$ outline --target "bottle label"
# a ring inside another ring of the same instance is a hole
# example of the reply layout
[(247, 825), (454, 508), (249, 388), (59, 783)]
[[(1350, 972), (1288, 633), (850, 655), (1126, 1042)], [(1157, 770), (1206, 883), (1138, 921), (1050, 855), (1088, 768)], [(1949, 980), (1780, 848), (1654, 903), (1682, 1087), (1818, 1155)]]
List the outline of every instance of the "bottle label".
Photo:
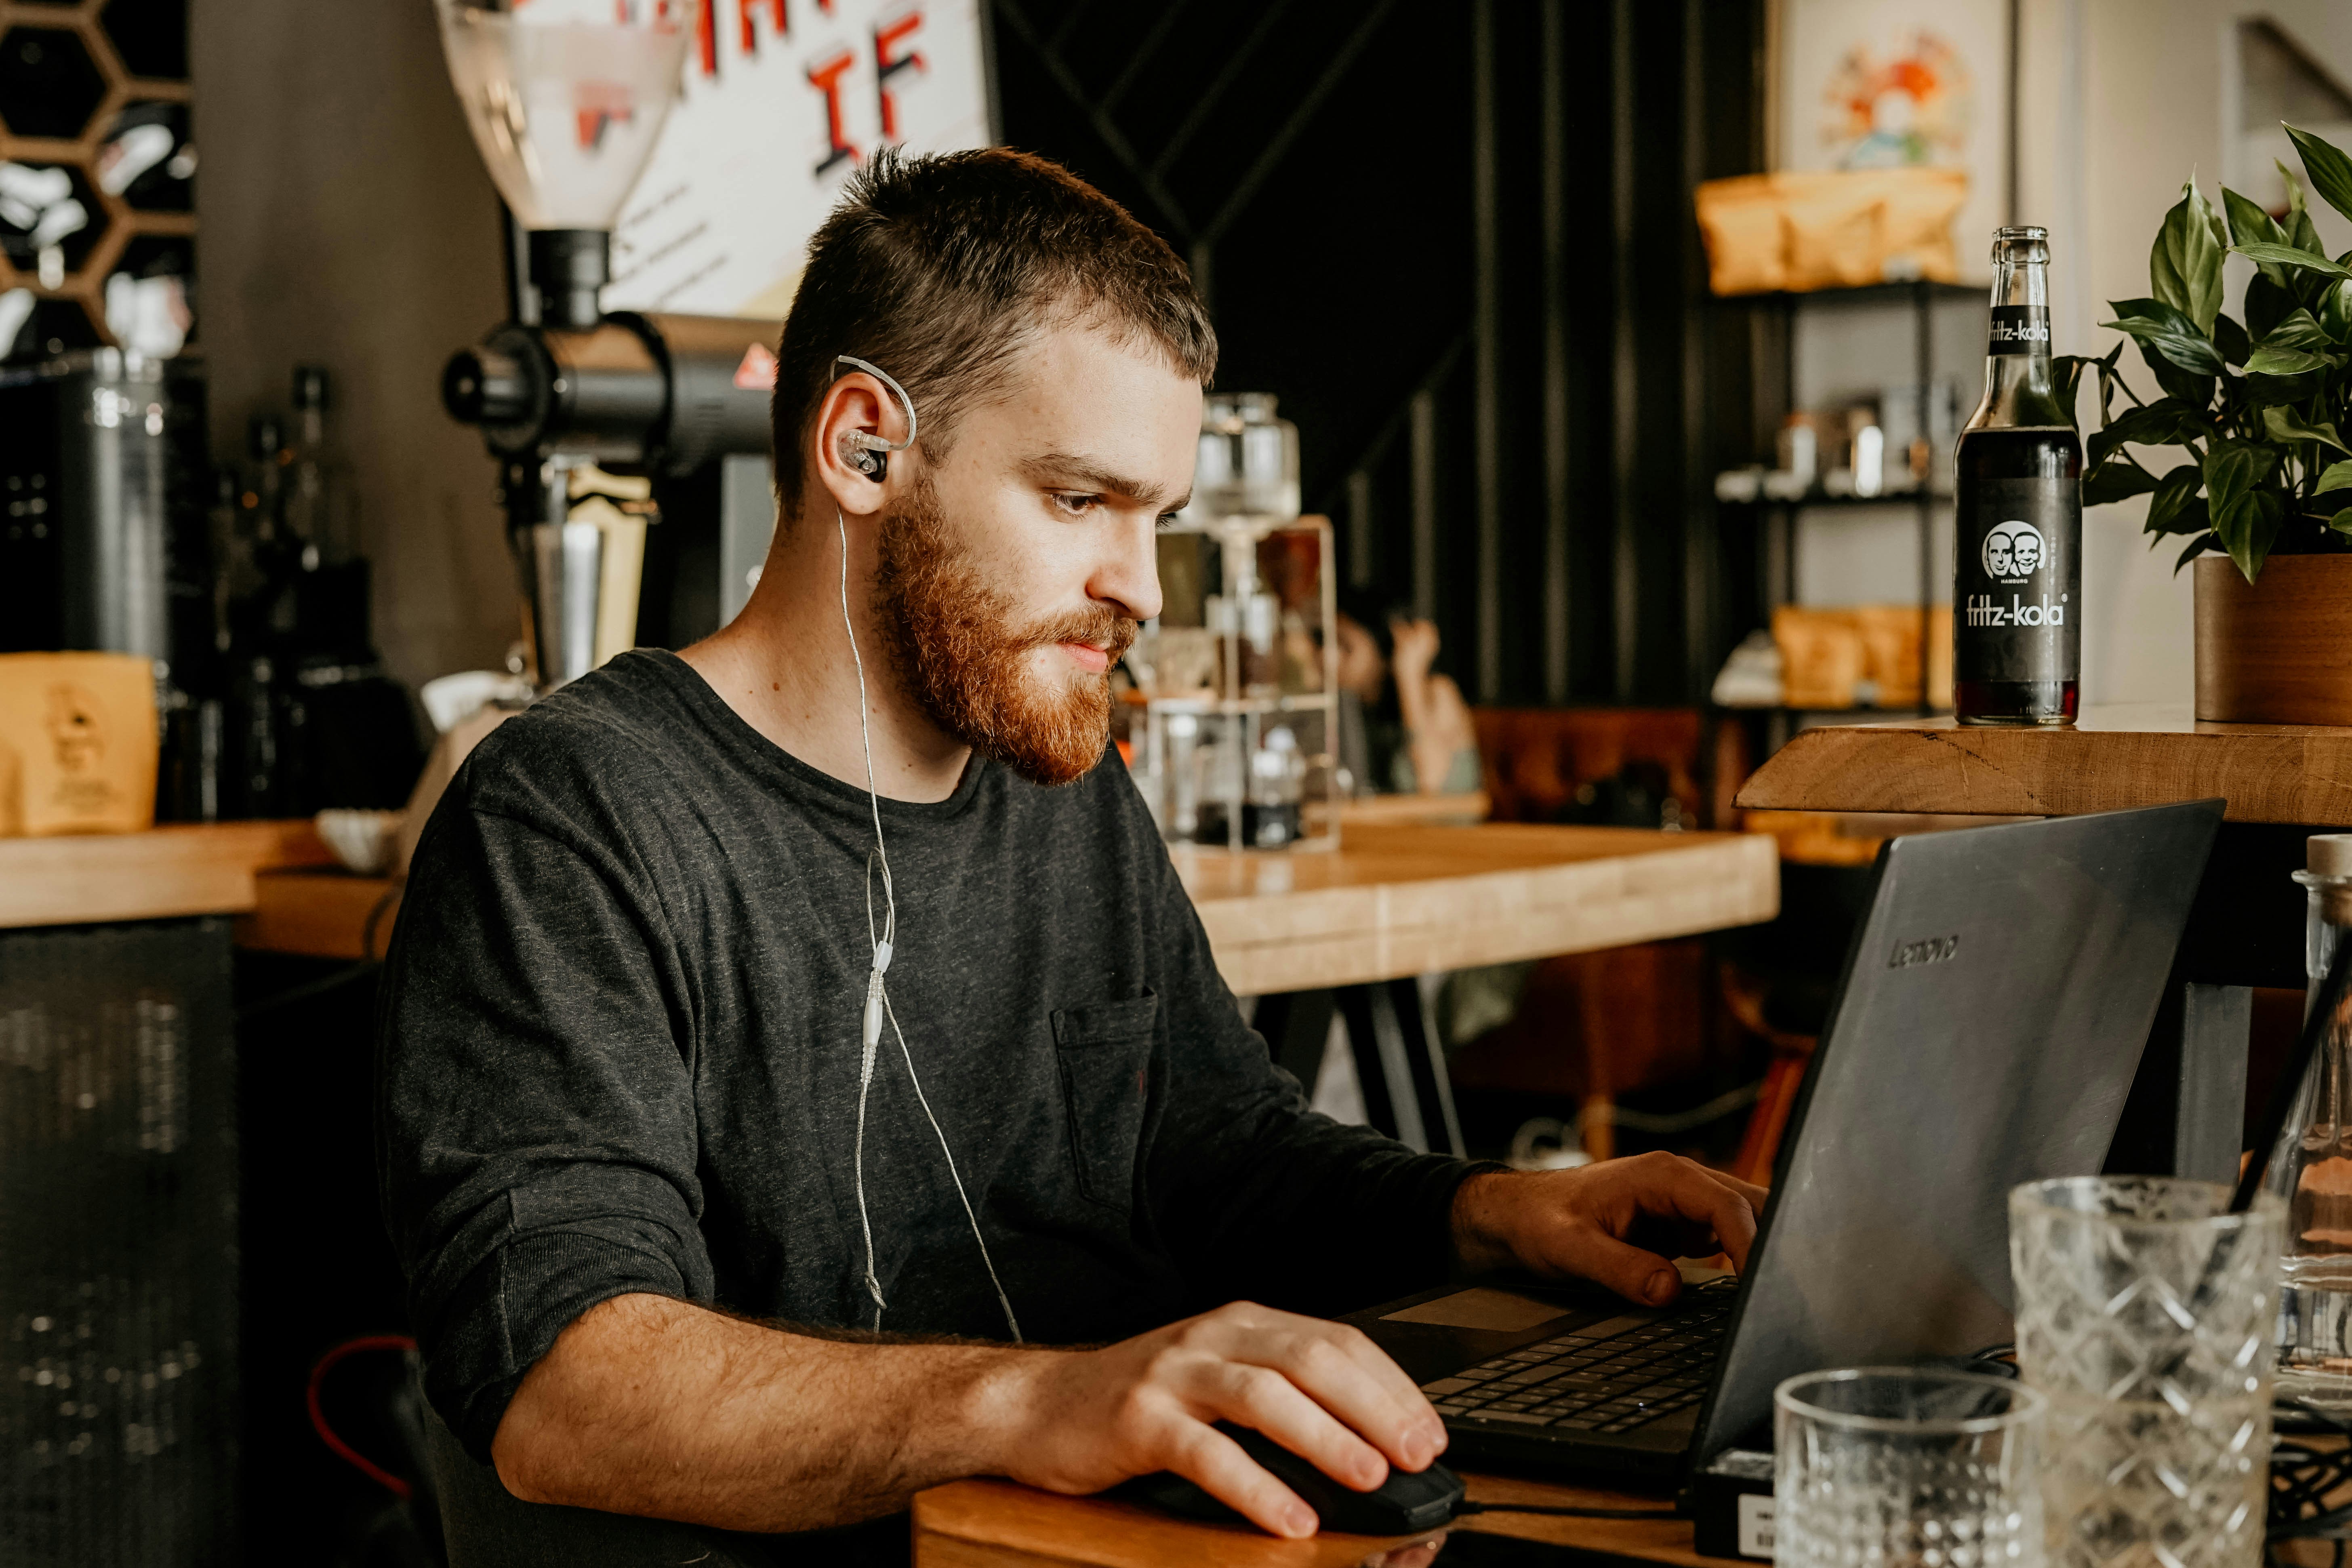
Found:
[(1961, 681), (2047, 681), (2077, 679), (2080, 672), (2080, 483), (2073, 479), (1996, 479), (1967, 485), (1958, 513), (1955, 676)]
[(2020, 305), (1995, 305), (1990, 308), (1990, 324), (1988, 353), (1992, 356), (2045, 354), (2050, 351), (2052, 341), (2049, 308), (2045, 306)]

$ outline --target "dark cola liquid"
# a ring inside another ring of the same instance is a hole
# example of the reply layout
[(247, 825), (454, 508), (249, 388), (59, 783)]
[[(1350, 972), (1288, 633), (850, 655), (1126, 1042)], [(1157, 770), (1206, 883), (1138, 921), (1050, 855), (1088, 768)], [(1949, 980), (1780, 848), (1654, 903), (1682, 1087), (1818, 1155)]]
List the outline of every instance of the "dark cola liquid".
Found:
[[(1963, 724), (2056, 725), (2074, 722), (2079, 702), (2079, 584), (2081, 445), (2075, 431), (2067, 427), (1982, 428), (1962, 433), (1957, 453), (1958, 570), (1955, 600), (1955, 718)], [(1985, 534), (2011, 513), (2036, 511), (2037, 558), (2030, 574), (2021, 568), (2022, 552), (1986, 551)], [(2062, 616), (2065, 624), (2042, 631), (2036, 616)], [(2041, 509), (2023, 499), (2039, 490)], [(1990, 668), (2006, 678), (1986, 678)]]

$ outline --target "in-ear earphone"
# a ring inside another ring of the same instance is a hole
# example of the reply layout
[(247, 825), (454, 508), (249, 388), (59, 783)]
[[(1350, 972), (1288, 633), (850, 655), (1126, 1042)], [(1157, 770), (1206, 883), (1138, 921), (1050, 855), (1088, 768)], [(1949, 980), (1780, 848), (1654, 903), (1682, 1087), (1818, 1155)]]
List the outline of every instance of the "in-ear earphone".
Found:
[(840, 443), (842, 459), (878, 484), (887, 477), (887, 453), (903, 450), (911, 446), (917, 436), (917, 423), (914, 406), (908, 395), (891, 376), (868, 362), (848, 355), (836, 355), (835, 364), (846, 364), (870, 374), (883, 382), (896, 396), (907, 415), (908, 432), (905, 440), (893, 443), (874, 433), (854, 430), (844, 434)]
[[(863, 1180), (863, 1149), (866, 1108), (885, 1020), (896, 1038), (919, 1101), (937, 1137), (1014, 1343), (1024, 1340), (944, 1134), (922, 1089), (912, 1057), (889, 1002), (885, 977), (893, 958), (898, 936), (895, 895), (875, 784), (864, 667), (850, 612), (845, 520), (837, 505), (836, 522), (841, 546), (840, 604), (856, 673), (861, 741), (876, 845), (867, 865), (866, 908), (871, 961), (862, 1002), (860, 1074), (854, 1150), (855, 1186), (866, 1256), (863, 1283), (875, 1307), (874, 1328), (879, 1332), (887, 1303), (876, 1271), (874, 1247)], [(856, 430), (842, 437), (843, 457), (877, 482), (887, 474), (887, 453), (906, 449), (915, 439), (918, 423), (912, 400), (892, 377), (864, 360), (843, 354), (835, 360), (877, 377), (896, 395), (907, 415), (908, 432), (906, 440), (893, 444), (874, 434)], [(877, 931), (874, 918), (871, 877), (878, 860), (885, 900), (885, 915)]]

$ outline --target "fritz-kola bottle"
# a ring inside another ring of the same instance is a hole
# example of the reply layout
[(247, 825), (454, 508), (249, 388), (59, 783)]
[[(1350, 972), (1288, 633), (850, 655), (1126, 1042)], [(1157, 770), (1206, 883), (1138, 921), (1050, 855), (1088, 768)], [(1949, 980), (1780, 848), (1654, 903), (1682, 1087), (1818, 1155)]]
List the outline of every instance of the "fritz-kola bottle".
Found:
[(2070, 409), (2062, 405), (2053, 383), (2046, 229), (2006, 226), (1996, 232), (1990, 339), (1983, 400), (1959, 437), (1957, 453), (1954, 696), (1957, 721), (1975, 725), (2061, 725), (2074, 722), (2078, 705), (2082, 448)]

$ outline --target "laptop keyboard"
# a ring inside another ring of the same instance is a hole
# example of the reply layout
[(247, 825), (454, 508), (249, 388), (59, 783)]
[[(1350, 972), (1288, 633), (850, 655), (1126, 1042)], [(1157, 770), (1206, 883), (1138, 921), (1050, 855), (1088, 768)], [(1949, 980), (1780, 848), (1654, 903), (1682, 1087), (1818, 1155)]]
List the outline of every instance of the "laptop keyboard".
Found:
[(1692, 1289), (1665, 1315), (1616, 1318), (1522, 1348), (1421, 1387), (1443, 1417), (1524, 1427), (1612, 1434), (1625, 1432), (1698, 1403), (1706, 1392), (1736, 1291), (1736, 1281), (1727, 1279)]

